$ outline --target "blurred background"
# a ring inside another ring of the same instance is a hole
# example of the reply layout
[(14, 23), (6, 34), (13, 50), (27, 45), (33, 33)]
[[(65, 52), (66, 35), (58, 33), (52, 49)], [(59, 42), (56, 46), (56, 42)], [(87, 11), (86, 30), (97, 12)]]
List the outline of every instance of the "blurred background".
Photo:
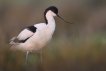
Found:
[[(106, 71), (106, 0), (49, 0), (0, 0), (0, 71)], [(68, 24), (63, 21), (57, 17), (55, 17), (56, 23), (56, 29), (52, 39), (51, 43), (44, 48), (43, 51), (43, 62), (40, 62), (40, 58), (39, 53), (30, 53), (29, 56), (28, 60), (28, 64), (26, 67), (25, 62), (25, 53), (20, 51), (11, 51), (10, 49), (10, 45), (6, 43), (8, 40), (14, 36), (17, 36), (20, 32), (22, 30), (28, 26), (38, 23), (40, 23), (45, 22), (44, 17), (44, 13), (45, 9), (50, 6), (56, 6), (59, 10), (59, 14), (68, 21), (75, 23), (73, 24)]]

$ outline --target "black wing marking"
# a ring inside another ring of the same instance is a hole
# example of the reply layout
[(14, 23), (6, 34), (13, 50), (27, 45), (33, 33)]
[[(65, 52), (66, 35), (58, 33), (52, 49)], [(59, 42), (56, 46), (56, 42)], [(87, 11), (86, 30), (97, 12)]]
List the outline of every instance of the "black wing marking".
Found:
[(23, 43), (27, 41), (30, 37), (26, 38), (28, 39), (23, 40), (19, 40), (19, 43)]
[(35, 33), (37, 28), (33, 25), (28, 27), (27, 28), (27, 29), (34, 33)]
[(19, 40), (18, 43), (22, 43), (26, 42), (29, 38), (33, 36), (36, 31), (37, 28), (36, 27), (32, 25), (33, 26), (30, 26), (28, 27), (19, 34), (18, 39)]

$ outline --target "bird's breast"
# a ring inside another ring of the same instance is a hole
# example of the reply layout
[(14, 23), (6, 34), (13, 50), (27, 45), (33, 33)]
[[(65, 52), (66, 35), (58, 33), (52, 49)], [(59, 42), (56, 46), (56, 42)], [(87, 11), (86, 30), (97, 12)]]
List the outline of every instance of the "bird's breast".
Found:
[(52, 27), (46, 27), (45, 29), (41, 30), (40, 29), (38, 36), (39, 34), (39, 39), (41, 40), (40, 43), (41, 44), (45, 46), (45, 45), (49, 43), (52, 38), (53, 32), (54, 34), (55, 27), (51, 28)]
[(36, 33), (31, 37), (29, 41), (33, 44), (35, 52), (37, 50), (43, 49), (42, 48), (45, 46), (51, 41), (53, 33), (54, 33), (55, 27), (47, 27), (49, 26), (45, 27), (42, 29), (37, 29)]

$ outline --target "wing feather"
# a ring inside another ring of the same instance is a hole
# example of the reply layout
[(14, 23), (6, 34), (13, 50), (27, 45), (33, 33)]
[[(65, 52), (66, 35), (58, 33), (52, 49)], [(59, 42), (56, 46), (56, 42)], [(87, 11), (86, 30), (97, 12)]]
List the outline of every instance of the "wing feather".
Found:
[(21, 40), (25, 40), (30, 37), (34, 35), (34, 33), (29, 30), (27, 28), (23, 30), (17, 37), (17, 39), (21, 41)]

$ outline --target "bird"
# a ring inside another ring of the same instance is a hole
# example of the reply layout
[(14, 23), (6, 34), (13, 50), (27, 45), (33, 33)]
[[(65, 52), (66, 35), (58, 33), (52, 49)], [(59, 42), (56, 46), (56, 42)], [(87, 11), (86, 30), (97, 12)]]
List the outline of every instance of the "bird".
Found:
[(18, 36), (16, 36), (11, 39), (10, 38), (9, 44), (13, 45), (11, 47), (12, 50), (19, 50), (25, 52), (26, 52), (26, 60), (27, 62), (29, 52), (33, 52), (40, 51), (41, 57), (41, 62), (42, 60), (42, 49), (51, 41), (53, 33), (54, 33), (55, 29), (56, 26), (54, 17), (57, 16), (67, 23), (72, 24), (74, 24), (67, 21), (58, 14), (58, 8), (54, 6), (49, 6), (51, 7), (46, 8), (44, 12), (44, 15), (45, 23), (41, 23), (35, 24), (25, 28), (25, 29), (20, 32)]

